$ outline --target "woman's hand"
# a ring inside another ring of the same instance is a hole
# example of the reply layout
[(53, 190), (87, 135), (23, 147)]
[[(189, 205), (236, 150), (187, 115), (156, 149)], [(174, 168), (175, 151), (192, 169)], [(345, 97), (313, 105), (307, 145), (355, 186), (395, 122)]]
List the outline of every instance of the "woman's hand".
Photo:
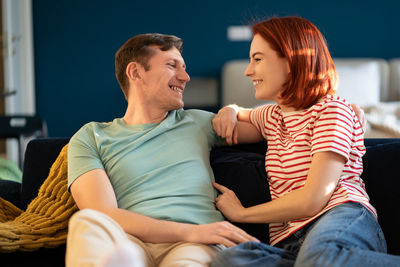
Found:
[(363, 109), (361, 109), (359, 105), (355, 104), (351, 104), (352, 107), (355, 112), (355, 113), (359, 120), (362, 128), (365, 134), (367, 127), (367, 122)]
[(241, 222), (244, 215), (245, 208), (242, 205), (240, 201), (237, 197), (233, 191), (224, 186), (214, 182), (213, 185), (217, 190), (221, 192), (221, 194), (216, 198), (215, 202), (216, 206), (223, 214), (226, 218), (233, 222)]
[(237, 116), (238, 110), (232, 105), (221, 108), (218, 113), (212, 121), (213, 127), (215, 132), (220, 136), (225, 139), (228, 145), (238, 144), (237, 121), (238, 123)]

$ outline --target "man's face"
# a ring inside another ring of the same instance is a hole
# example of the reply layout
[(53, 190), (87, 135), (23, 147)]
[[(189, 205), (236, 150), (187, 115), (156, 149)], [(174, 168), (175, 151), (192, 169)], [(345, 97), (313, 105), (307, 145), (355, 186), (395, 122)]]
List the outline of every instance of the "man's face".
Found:
[(166, 111), (174, 110), (182, 108), (184, 104), (182, 95), (186, 84), (190, 79), (190, 78), (186, 71), (186, 66), (180, 52), (174, 47), (167, 51), (161, 51), (159, 48), (155, 47), (156, 52), (149, 60), (148, 64), (150, 68), (146, 71), (141, 71), (142, 83), (142, 87), (145, 91), (146, 102), (149, 104)]

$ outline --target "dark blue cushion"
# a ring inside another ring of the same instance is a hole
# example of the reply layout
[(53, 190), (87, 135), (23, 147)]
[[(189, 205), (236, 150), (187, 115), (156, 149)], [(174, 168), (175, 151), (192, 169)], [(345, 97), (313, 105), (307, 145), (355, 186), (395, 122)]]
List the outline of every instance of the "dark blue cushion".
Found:
[(21, 206), (24, 210), (30, 202), (37, 196), (40, 187), (48, 175), (52, 165), (58, 156), (63, 146), (67, 144), (70, 138), (39, 138), (33, 140), (28, 143), (25, 153), (22, 181), (21, 194)]
[[(210, 156), (210, 160), (213, 170), (216, 182), (225, 186), (234, 191), (244, 207), (252, 206), (270, 201), (270, 197), (269, 188), (266, 176), (264, 160), (265, 156), (266, 142), (256, 144), (235, 146), (231, 147), (221, 147), (213, 149)], [(233, 223), (237, 226), (241, 228), (250, 234), (256, 237), (261, 241), (267, 243), (269, 242), (268, 233), (268, 224), (249, 224)]]
[(16, 181), (4, 180), (0, 179), (0, 197), (10, 202), (16, 206), (21, 208), (20, 201), (21, 187), (21, 183), (15, 182)]
[(361, 176), (365, 183), (366, 189), (369, 196), (371, 204), (377, 209), (378, 215), (378, 220), (383, 230), (388, 246), (388, 253), (400, 255), (400, 220), (397, 214), (399, 210), (398, 206), (400, 203), (400, 195), (398, 191), (400, 187), (400, 177), (399, 172), (400, 160), (400, 139), (366, 139), (365, 144), (367, 151), (363, 158), (363, 172)]

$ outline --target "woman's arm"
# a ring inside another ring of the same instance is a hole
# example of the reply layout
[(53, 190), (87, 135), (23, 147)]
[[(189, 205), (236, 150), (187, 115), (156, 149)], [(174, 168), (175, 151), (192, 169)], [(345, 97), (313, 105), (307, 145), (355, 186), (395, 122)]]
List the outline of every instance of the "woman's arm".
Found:
[(284, 222), (296, 219), (300, 219), (314, 216), (318, 213), (326, 206), (332, 195), (336, 187), (343, 169), (345, 161), (344, 157), (334, 152), (319, 152), (313, 156), (305, 187), (291, 192), (282, 197), (266, 203), (246, 208), (243, 207), (233, 191), (221, 185), (214, 183), (214, 185), (221, 193), (216, 200), (216, 206), (228, 219), (234, 222), (249, 223), (261, 223)]
[(230, 145), (242, 143), (249, 143), (258, 142), (264, 140), (263, 136), (261, 134), (258, 130), (250, 121), (250, 115), (251, 109), (246, 109), (239, 107), (236, 105), (229, 105), (222, 108), (214, 118), (212, 122), (214, 130), (217, 134), (225, 139), (227, 144)]
[[(238, 105), (231, 104), (220, 109), (218, 113), (214, 118), (212, 122), (214, 130), (217, 134), (225, 139), (227, 144), (230, 145), (244, 143), (250, 143), (262, 141), (264, 138), (255, 126), (251, 123), (250, 118), (250, 114), (253, 109), (248, 109), (237, 106)], [(364, 132), (365, 132), (367, 124), (364, 112), (357, 104), (351, 104), (353, 109), (360, 122)]]

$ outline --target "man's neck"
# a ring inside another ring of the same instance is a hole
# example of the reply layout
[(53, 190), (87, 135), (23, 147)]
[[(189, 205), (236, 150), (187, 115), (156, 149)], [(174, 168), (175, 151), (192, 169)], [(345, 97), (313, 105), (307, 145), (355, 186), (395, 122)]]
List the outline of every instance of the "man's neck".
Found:
[(123, 119), (127, 125), (134, 125), (145, 124), (158, 123), (164, 120), (168, 114), (166, 111), (157, 109), (152, 109), (148, 107), (139, 104), (129, 105), (129, 103), (125, 114), (123, 118)]

